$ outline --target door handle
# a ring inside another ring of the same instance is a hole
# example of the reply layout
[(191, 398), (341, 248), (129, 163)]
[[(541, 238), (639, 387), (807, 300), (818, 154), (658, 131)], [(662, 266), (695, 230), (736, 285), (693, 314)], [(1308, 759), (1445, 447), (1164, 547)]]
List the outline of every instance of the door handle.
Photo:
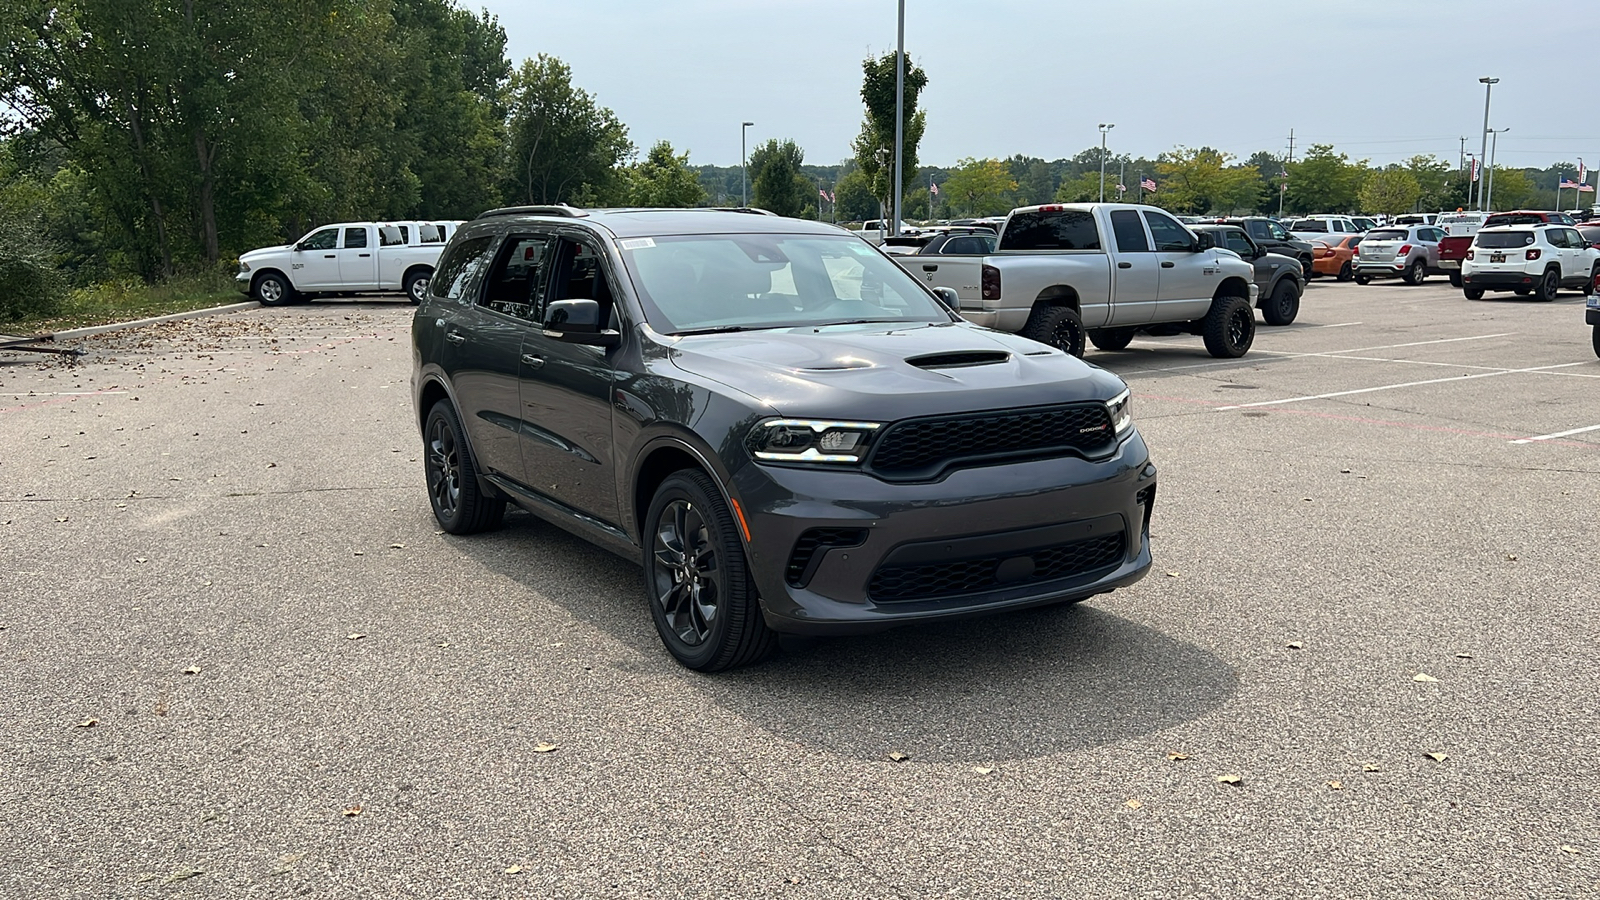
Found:
[(336, 258), (336, 254), (325, 254), (325, 258), (331, 259), (335, 259)]
[(1123, 261), (1117, 263), (1118, 269), (1132, 269), (1132, 262)]
[(521, 354), (521, 362), (533, 368), (540, 368), (545, 364), (545, 360), (533, 354)]
[(1164, 261), (1160, 264), (1162, 268), (1173, 268), (1175, 265), (1175, 263), (1170, 261)]
[(447, 332), (444, 337), (448, 341), (452, 343), (459, 344), (464, 343), (466, 338), (461, 332), (452, 330)]
[(924, 264), (922, 267), (924, 271), (933, 272), (938, 270), (938, 266), (935, 264)]
[(369, 253), (362, 253), (358, 256), (364, 258), (368, 258), (372, 255)]

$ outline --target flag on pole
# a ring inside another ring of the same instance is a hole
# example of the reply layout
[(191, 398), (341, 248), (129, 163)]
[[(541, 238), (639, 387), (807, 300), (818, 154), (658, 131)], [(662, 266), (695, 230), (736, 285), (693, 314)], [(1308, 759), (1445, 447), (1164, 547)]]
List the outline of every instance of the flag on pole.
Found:
[(1154, 193), (1157, 189), (1156, 183), (1153, 179), (1145, 178), (1140, 182), (1140, 186), (1144, 191)]
[(937, 196), (940, 192), (937, 184), (930, 182), (930, 193)]
[(1582, 184), (1586, 183), (1587, 177), (1585, 165), (1581, 159), (1580, 160), (1578, 170), (1578, 182)]
[(825, 189), (819, 188), (819, 197), (824, 200), (829, 199), (828, 194)]
[(1578, 192), (1594, 192), (1596, 187), (1589, 185), (1585, 184), (1581, 184), (1578, 188)]
[(1471, 181), (1476, 183), (1479, 179), (1479, 160), (1475, 158), (1472, 159), (1471, 176)]
[(1575, 182), (1568, 178), (1562, 177), (1559, 182), (1558, 187), (1560, 189), (1579, 189), (1580, 186), (1578, 182)]
[(1116, 185), (1116, 190), (1120, 193), (1124, 193), (1128, 190), (1124, 185), (1120, 183)]

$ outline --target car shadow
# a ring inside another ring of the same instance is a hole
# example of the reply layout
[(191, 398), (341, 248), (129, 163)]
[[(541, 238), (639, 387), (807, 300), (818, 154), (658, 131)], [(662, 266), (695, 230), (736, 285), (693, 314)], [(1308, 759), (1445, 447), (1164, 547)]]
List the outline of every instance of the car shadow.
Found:
[(681, 668), (663, 650), (642, 597), (639, 568), (529, 515), (516, 514), (499, 533), (459, 541), (461, 551), (489, 569), (527, 587), (636, 652), (609, 662), (618, 669), (643, 675), (672, 691), (697, 690), (719, 707), (780, 738), (835, 753), (872, 760), (896, 750), (923, 761), (961, 762), (1028, 758), (1115, 743), (1191, 721), (1224, 703), (1237, 690), (1237, 673), (1210, 651), (1090, 604), (1049, 607), (950, 623), (906, 627), (871, 635), (820, 640), (786, 640), (784, 653), (761, 665), (707, 677)]

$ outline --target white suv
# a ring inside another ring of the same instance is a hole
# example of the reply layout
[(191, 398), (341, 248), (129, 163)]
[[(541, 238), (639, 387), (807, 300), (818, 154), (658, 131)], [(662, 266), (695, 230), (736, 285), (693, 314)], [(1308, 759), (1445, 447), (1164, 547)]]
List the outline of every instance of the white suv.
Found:
[(1600, 251), (1586, 242), (1576, 229), (1562, 224), (1539, 224), (1528, 226), (1501, 226), (1482, 229), (1477, 233), (1462, 265), (1463, 293), (1469, 299), (1480, 300), (1486, 291), (1512, 290), (1521, 295), (1532, 294), (1541, 301), (1552, 301), (1561, 287), (1578, 288), (1586, 294), (1594, 294), (1596, 277), (1600, 275)]

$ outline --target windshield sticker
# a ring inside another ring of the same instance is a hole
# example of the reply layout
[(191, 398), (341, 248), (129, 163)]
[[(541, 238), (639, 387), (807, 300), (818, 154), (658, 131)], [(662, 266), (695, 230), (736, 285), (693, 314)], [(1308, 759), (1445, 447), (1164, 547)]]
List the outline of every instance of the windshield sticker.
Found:
[(866, 257), (871, 257), (876, 255), (876, 251), (869, 245), (864, 243), (859, 243), (850, 245), (851, 249), (856, 255)]
[(618, 247), (623, 250), (631, 251), (640, 249), (653, 248), (655, 245), (654, 239), (648, 237), (640, 238), (626, 239), (618, 241)]

